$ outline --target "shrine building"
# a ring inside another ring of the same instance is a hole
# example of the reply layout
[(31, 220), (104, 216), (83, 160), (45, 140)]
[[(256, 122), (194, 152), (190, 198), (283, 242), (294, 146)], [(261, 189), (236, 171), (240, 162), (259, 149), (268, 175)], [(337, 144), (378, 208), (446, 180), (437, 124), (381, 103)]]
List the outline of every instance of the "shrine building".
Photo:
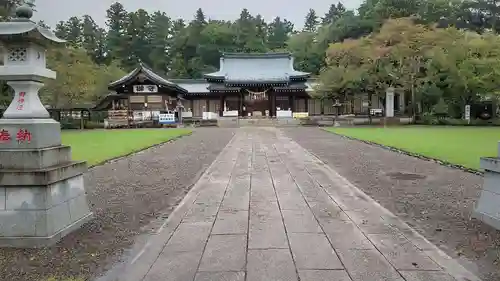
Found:
[[(332, 100), (313, 99), (311, 95), (316, 84), (309, 73), (295, 70), (293, 56), (288, 53), (260, 53), (256, 54), (234, 53), (226, 53), (221, 56), (219, 71), (205, 74), (203, 79), (173, 79), (167, 80), (142, 63), (134, 70), (120, 79), (108, 85), (109, 90), (114, 92), (107, 96), (98, 103), (95, 109), (100, 110), (157, 111), (174, 111), (181, 106), (188, 117), (201, 118), (205, 112), (210, 112), (215, 115), (222, 116), (246, 118), (273, 117), (292, 117), (291, 113), (301, 112), (310, 115), (332, 115), (337, 112)], [(361, 99), (347, 101), (342, 105), (341, 112), (345, 114), (354, 113), (362, 113), (365, 109)], [(372, 103), (376, 108), (378, 101)]]

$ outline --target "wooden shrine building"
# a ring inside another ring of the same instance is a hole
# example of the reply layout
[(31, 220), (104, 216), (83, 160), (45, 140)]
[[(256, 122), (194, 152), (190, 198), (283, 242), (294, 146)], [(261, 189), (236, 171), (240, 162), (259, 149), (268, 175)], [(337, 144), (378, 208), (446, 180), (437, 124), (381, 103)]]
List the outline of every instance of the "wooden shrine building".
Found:
[[(331, 100), (322, 100), (310, 98), (315, 84), (308, 73), (295, 70), (293, 65), (294, 61), (292, 55), (288, 53), (268, 53), (254, 54), (230, 53), (223, 54), (220, 60), (220, 67), (217, 72), (205, 74), (203, 79), (165, 79), (146, 66), (142, 63), (134, 70), (122, 78), (110, 84), (108, 89), (114, 92), (99, 102), (95, 109), (101, 110), (156, 111), (174, 111), (182, 108), (189, 116), (201, 118), (204, 112), (211, 112), (221, 116), (227, 116), (245, 118), (273, 117), (288, 116), (284, 113), (297, 112), (306, 113), (310, 115), (334, 115), (336, 111)], [(341, 113), (353, 114), (367, 112), (362, 104), (361, 97), (356, 100), (346, 101), (342, 106)], [(379, 102), (375, 99), (371, 104), (376, 107)]]

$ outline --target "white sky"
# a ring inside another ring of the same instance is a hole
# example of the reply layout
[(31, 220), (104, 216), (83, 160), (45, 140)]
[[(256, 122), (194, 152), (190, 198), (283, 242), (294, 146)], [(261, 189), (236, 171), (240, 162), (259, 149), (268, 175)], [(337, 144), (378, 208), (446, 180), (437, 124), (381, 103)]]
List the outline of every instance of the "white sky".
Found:
[[(132, 11), (142, 8), (148, 11), (154, 11), (159, 10), (164, 12), (173, 18), (182, 18), (186, 20), (191, 20), (194, 16), (195, 11), (199, 8), (202, 8), (208, 18), (227, 20), (233, 20), (239, 17), (240, 12), (243, 8), (247, 8), (253, 15), (261, 14), (268, 22), (277, 16), (288, 19), (294, 23), (297, 29), (302, 27), (306, 13), (311, 8), (315, 9), (319, 16), (323, 16), (328, 9), (330, 4), (339, 2), (339, 0), (328, 1), (324, 0), (253, 0), (249, 1), (227, 0), (187, 0), (183, 1), (175, 0), (122, 0), (121, 2), (128, 11)], [(101, 27), (104, 27), (106, 11), (112, 3), (118, 1), (105, 0), (35, 0), (37, 7), (37, 11), (34, 17), (35, 20), (44, 20), (49, 26), (54, 27), (57, 22), (66, 20), (72, 16), (81, 16), (87, 14), (91, 16)], [(356, 9), (361, 4), (362, 0), (340, 0), (349, 9)]]

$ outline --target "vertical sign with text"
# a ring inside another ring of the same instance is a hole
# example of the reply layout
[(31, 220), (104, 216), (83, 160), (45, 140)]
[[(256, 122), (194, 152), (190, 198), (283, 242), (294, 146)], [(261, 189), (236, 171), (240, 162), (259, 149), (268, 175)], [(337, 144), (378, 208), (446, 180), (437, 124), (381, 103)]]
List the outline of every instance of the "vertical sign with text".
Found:
[(24, 109), (25, 97), (26, 93), (24, 92), (19, 92), (17, 101), (17, 105), (16, 109), (20, 111)]
[(470, 105), (466, 105), (465, 108), (465, 118), (468, 122), (469, 123), (470, 123), (470, 119), (471, 107)]

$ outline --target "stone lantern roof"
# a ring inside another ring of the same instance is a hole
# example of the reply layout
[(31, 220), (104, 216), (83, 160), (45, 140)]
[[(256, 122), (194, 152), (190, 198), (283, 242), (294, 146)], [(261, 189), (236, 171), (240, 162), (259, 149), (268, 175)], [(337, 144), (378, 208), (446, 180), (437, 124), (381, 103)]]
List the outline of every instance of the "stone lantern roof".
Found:
[(26, 4), (17, 8), (15, 13), (16, 17), (12, 21), (0, 23), (0, 40), (5, 41), (17, 41), (22, 40), (21, 42), (31, 41), (43, 45), (50, 43), (64, 43), (66, 41), (57, 37), (51, 30), (41, 26), (37, 23), (32, 21), (31, 18), (33, 14), (33, 10)]

